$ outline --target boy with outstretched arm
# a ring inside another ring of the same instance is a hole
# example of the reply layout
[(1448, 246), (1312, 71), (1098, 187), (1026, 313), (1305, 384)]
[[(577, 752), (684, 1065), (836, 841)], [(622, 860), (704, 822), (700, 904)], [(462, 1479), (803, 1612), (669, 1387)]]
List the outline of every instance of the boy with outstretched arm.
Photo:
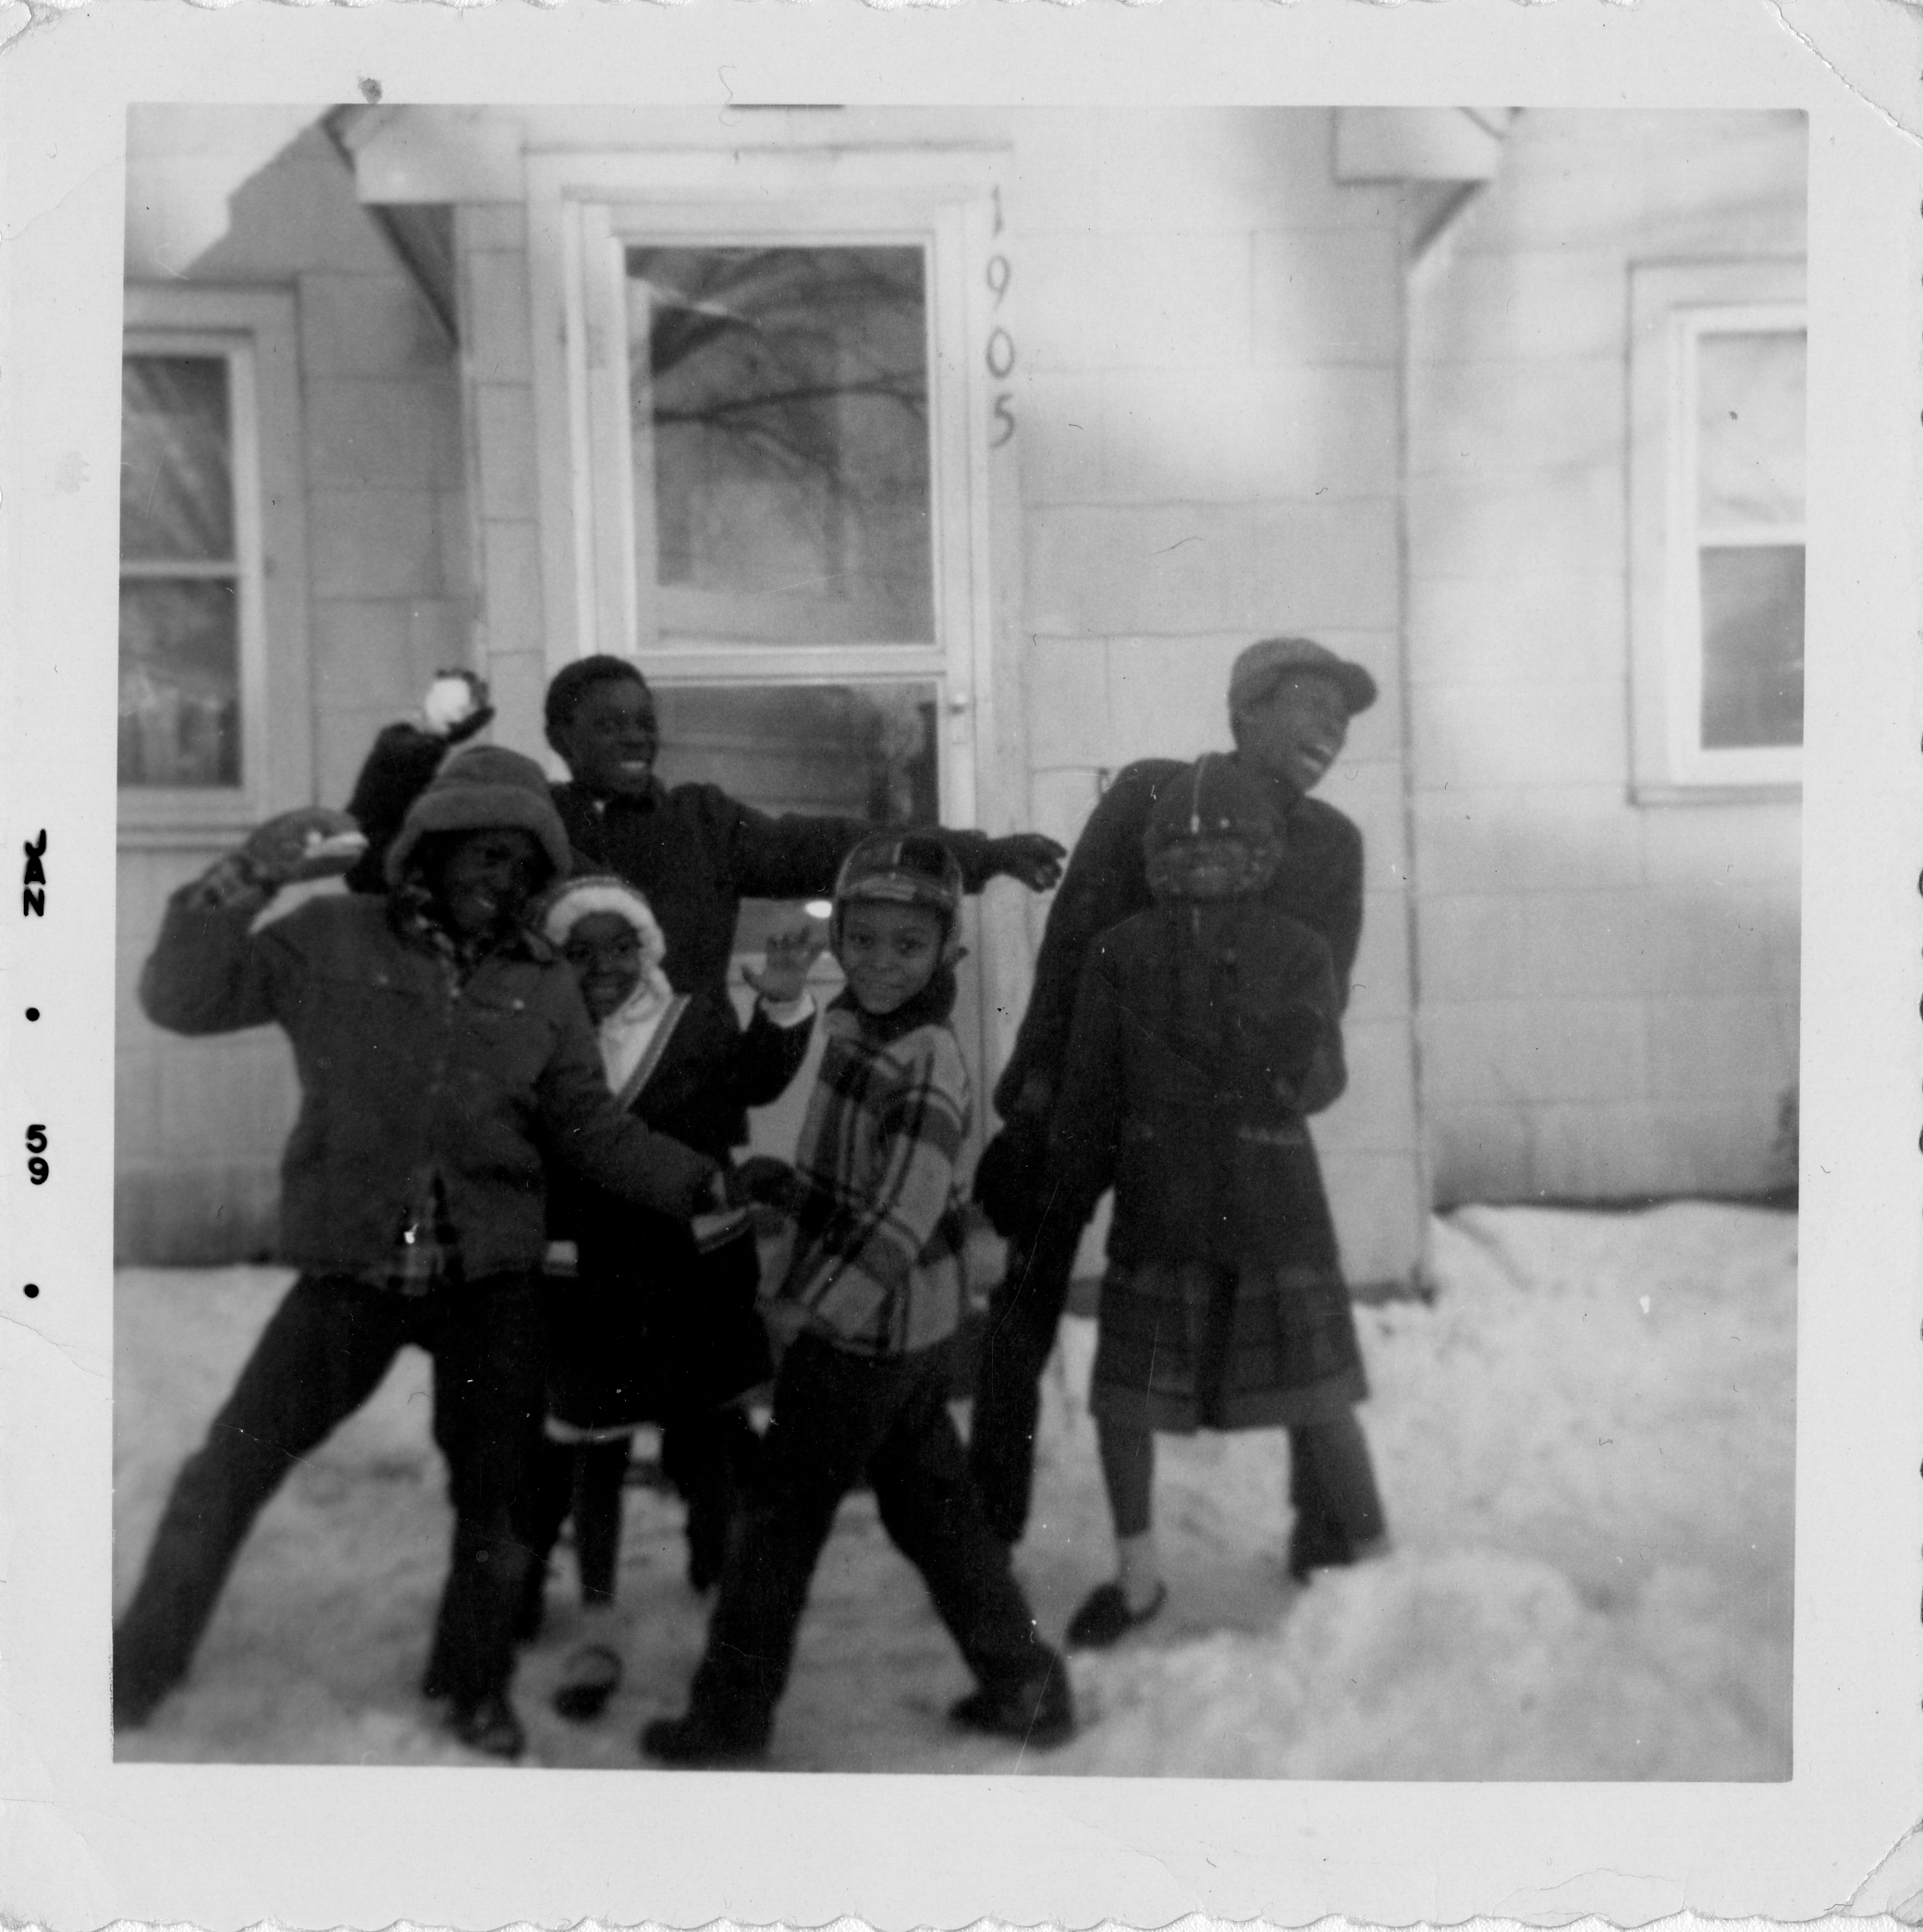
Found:
[(962, 878), (949, 851), (927, 837), (882, 833), (850, 852), (836, 885), (830, 944), (849, 983), (823, 1020), (826, 1050), (792, 1171), (767, 1160), (746, 1164), (749, 1192), (783, 1208), (796, 1228), (792, 1259), (775, 1304), (778, 1325), (791, 1336), (778, 1376), (759, 1488), (729, 1560), (686, 1715), (648, 1723), (640, 1742), (646, 1755), (686, 1767), (753, 1763), (766, 1754), (813, 1575), (842, 1498), (866, 1476), (888, 1536), (920, 1571), (977, 1685), (949, 1710), (957, 1726), (1050, 1748), (1073, 1733), (1070, 1689), (1058, 1655), (1040, 1639), (1006, 1550), (983, 1516), (949, 1412), (943, 1344), (957, 1329), (962, 1306), (962, 1232), (955, 1169), (967, 1125), (970, 1093), (959, 1046), (949, 1024)]

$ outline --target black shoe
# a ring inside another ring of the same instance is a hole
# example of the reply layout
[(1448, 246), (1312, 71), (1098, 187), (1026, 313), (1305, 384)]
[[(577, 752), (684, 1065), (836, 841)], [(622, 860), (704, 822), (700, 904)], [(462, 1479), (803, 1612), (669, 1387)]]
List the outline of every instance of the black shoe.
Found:
[(430, 1660), (423, 1673), (420, 1686), (420, 1692), (423, 1697), (430, 1701), (438, 1701), (453, 1696), (453, 1686), (438, 1657), (433, 1657)]
[(1071, 1689), (1060, 1659), (1052, 1657), (1044, 1669), (1010, 1684), (984, 1685), (958, 1700), (949, 1710), (949, 1722), (963, 1730), (1012, 1739), (1038, 1751), (1057, 1748), (1070, 1742), (1076, 1730)]
[(519, 1758), (525, 1747), (525, 1733), (520, 1718), (504, 1693), (495, 1692), (470, 1705), (458, 1705), (448, 1713), (447, 1727), (462, 1743), (476, 1751), (509, 1762)]
[(655, 1718), (643, 1726), (638, 1741), (642, 1754), (668, 1765), (690, 1768), (747, 1767), (758, 1764), (767, 1755), (766, 1736), (756, 1738), (723, 1731), (692, 1713), (679, 1718)]
[(620, 1655), (606, 1645), (593, 1643), (580, 1646), (568, 1657), (565, 1681), (551, 1700), (557, 1713), (573, 1722), (588, 1722), (599, 1716), (622, 1681), (623, 1665)]
[(1156, 1594), (1145, 1609), (1132, 1610), (1121, 1584), (1112, 1581), (1099, 1586), (1087, 1596), (1072, 1618), (1065, 1632), (1065, 1644), (1070, 1650), (1107, 1649), (1132, 1630), (1148, 1622), (1159, 1613), (1167, 1600), (1167, 1584), (1157, 1584)]

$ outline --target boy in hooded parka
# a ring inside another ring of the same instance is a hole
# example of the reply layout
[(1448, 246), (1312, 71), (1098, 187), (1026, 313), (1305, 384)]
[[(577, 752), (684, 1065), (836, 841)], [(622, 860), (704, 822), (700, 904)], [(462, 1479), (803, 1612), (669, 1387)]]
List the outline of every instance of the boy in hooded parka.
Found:
[(435, 1437), (448, 1464), (456, 1529), (425, 1689), (447, 1699), (455, 1734), (491, 1755), (517, 1755), (523, 1734), (506, 1693), (513, 1664), (513, 1624), (530, 1554), (522, 1535), (545, 1396), (539, 1274), (546, 1245), (545, 1161), (553, 1159), (643, 1204), (684, 1218), (717, 1197), (717, 1164), (624, 1114), (609, 1092), (582, 997), (568, 968), (521, 921), (532, 894), (570, 860), (540, 767), (511, 751), (462, 750), (414, 802), (386, 857), (388, 897), (318, 896), (265, 925), (255, 921), (280, 886), (346, 862), (309, 857), (316, 839), (353, 832), (342, 813), (285, 813), (173, 897), (139, 987), (142, 1008), (159, 1026), (195, 1036), (277, 1022), (292, 1045), (302, 1104), (283, 1158), (279, 1256), (300, 1271), (168, 1498), (138, 1587), (114, 1634), (115, 1723), (138, 1726), (182, 1676), (251, 1522), (292, 1468), (371, 1396), (400, 1347), (418, 1344), (435, 1356)]
[(1353, 1559), (1382, 1536), (1382, 1520), (1366, 1443), (1352, 1410), (1366, 1388), (1332, 1224), (1304, 1116), (1332, 1103), (1344, 1086), (1336, 972), (1328, 941), (1264, 896), (1280, 844), (1271, 791), (1234, 760), (1207, 756), (1157, 802), (1144, 844), (1154, 906), (1114, 927), (1097, 942), (1080, 988), (1049, 1143), (1060, 1213), (1079, 1227), (1107, 1187), (1115, 1191), (1090, 1401), (1118, 1544), (1119, 1576), (1093, 1592), (1068, 1626), (1071, 1647), (1103, 1647), (1154, 1615), (1165, 1600), (1151, 1526), (1153, 1432), (1287, 1427), (1291, 1439), (1293, 1573)]

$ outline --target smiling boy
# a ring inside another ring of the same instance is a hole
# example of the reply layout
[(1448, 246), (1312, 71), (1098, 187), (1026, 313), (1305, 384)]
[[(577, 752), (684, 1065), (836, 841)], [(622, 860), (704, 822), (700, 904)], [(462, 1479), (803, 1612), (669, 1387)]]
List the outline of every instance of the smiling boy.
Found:
[(640, 1741), (647, 1755), (690, 1767), (753, 1762), (766, 1752), (811, 1581), (841, 1500), (866, 1475), (887, 1534), (915, 1566), (977, 1681), (949, 1710), (954, 1724), (1045, 1748), (1064, 1742), (1074, 1730), (1069, 1687), (1058, 1656), (1040, 1640), (1005, 1547), (984, 1518), (949, 1409), (943, 1343), (957, 1330), (962, 1305), (962, 1229), (955, 1173), (971, 1103), (961, 1051), (949, 1025), (962, 880), (952, 856), (925, 836), (881, 835), (862, 842), (844, 862), (836, 887), (830, 942), (849, 983), (823, 1020), (826, 1049), (791, 1174), (776, 1162), (751, 1163), (761, 1197), (782, 1206), (795, 1225), (793, 1253), (775, 1306), (792, 1337), (778, 1375), (759, 1487), (726, 1570), (687, 1715), (649, 1723)]
[[(1040, 1378), (1061, 1315), (1082, 1230), (1059, 1212), (1040, 1225), (1045, 1144), (1065, 1060), (1083, 967), (1100, 935), (1151, 905), (1143, 841), (1159, 797), (1194, 770), (1176, 760), (1145, 760), (1121, 770), (1098, 801), (1075, 847), (1050, 912), (1037, 956), (1035, 984), (1013, 1052), (993, 1094), (1005, 1126), (980, 1162), (975, 1192), (1011, 1246), (1008, 1266), (991, 1300), (970, 1439), (970, 1464), (996, 1531), (1011, 1546), (1022, 1538), (1028, 1516)], [(1277, 808), (1281, 848), (1265, 899), (1327, 941), (1335, 969), (1338, 1014), (1345, 1004), (1363, 920), (1363, 842), (1356, 825), (1332, 806), (1309, 795), (1344, 749), (1351, 719), (1376, 702), (1377, 689), (1369, 671), (1305, 637), (1274, 637), (1250, 644), (1231, 666), (1228, 700), (1235, 764), (1254, 771)]]

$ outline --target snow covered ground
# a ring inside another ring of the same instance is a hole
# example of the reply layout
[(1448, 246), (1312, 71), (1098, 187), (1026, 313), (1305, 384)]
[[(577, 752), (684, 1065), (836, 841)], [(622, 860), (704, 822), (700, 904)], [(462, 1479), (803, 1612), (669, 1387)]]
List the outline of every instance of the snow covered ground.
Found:
[[(1072, 1663), (1084, 1733), (1046, 1757), (949, 1734), (939, 1714), (968, 1681), (913, 1574), (885, 1540), (868, 1498), (850, 1499), (818, 1574), (771, 1763), (775, 1768), (1353, 1779), (1779, 1779), (1790, 1772), (1795, 1220), (1764, 1210), (1682, 1203), (1635, 1215), (1470, 1207), (1434, 1224), (1435, 1301), (1358, 1310), (1375, 1393), (1366, 1411), (1395, 1543), (1385, 1559), (1296, 1590), (1284, 1578), (1286, 1445), (1267, 1434), (1162, 1440), (1157, 1489), (1170, 1607), (1116, 1651)], [(480, 1763), (440, 1733), (415, 1690), (448, 1535), (440, 1469), (428, 1437), (428, 1363), (407, 1354), (370, 1405), (294, 1474), (245, 1547), (189, 1682), (116, 1751), (126, 1761)], [(174, 1468), (195, 1444), (288, 1277), (274, 1269), (127, 1270), (116, 1293), (116, 1587), (125, 1600)], [(630, 1640), (630, 1681), (598, 1723), (576, 1727), (552, 1714), (547, 1700), (575, 1628), (569, 1557), (560, 1556), (547, 1632), (526, 1655), (516, 1688), (535, 1765), (632, 1768), (640, 1721), (681, 1705), (706, 1615), (682, 1579), (679, 1505), (653, 1489), (631, 1488), (622, 1590)], [(1071, 1319), (1047, 1383), (1035, 1521), (1017, 1559), (1045, 1631), (1055, 1633), (1111, 1559), (1084, 1389), (1093, 1327)]]

